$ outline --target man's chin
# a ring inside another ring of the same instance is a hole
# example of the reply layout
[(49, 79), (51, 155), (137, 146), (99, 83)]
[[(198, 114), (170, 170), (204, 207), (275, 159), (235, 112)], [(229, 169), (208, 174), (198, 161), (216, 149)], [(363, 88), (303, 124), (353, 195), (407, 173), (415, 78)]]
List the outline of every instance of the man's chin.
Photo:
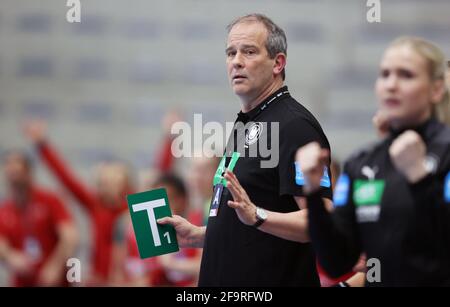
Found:
[(242, 85), (238, 84), (233, 84), (235, 85), (232, 85), (233, 92), (238, 96), (246, 95), (248, 92), (248, 88)]

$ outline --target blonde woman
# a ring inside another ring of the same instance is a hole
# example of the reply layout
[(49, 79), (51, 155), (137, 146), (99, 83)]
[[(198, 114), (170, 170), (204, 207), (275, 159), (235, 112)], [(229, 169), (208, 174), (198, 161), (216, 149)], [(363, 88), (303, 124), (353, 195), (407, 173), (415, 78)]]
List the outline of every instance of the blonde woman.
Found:
[(385, 51), (380, 66), (380, 72), (375, 87), (380, 113), (386, 126), (386, 136), (380, 142), (353, 155), (346, 163), (335, 192), (334, 203), (335, 209), (331, 214), (326, 210), (320, 197), (320, 181), (328, 154), (316, 143), (311, 143), (301, 148), (296, 154), (307, 182), (309, 225), (310, 235), (321, 265), (333, 277), (349, 271), (356, 262), (361, 252), (365, 252), (372, 266), (379, 266), (370, 275), (365, 286), (415, 286), (450, 285), (450, 129), (442, 122), (447, 119), (440, 111), (448, 109), (448, 90), (445, 84), (445, 59), (439, 48), (424, 39), (411, 37), (403, 37), (394, 41)]

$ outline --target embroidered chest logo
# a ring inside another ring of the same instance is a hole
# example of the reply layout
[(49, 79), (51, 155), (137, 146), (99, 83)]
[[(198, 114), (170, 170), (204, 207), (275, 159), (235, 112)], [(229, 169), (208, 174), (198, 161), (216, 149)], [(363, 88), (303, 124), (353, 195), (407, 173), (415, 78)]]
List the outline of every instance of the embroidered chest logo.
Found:
[(262, 133), (263, 129), (263, 125), (261, 122), (257, 122), (257, 123), (252, 124), (248, 129), (246, 133), (245, 143), (246, 147), (253, 144), (257, 141), (259, 137)]
[(378, 221), (381, 207), (380, 206), (385, 186), (385, 180), (355, 180), (353, 187), (353, 200), (355, 204), (356, 208), (356, 213), (357, 221), (361, 223), (370, 222), (374, 222)]
[(364, 176), (365, 176), (370, 180), (374, 180), (376, 175), (378, 171), (378, 167), (376, 166), (372, 167), (372, 168), (366, 165), (362, 167), (361, 172)]

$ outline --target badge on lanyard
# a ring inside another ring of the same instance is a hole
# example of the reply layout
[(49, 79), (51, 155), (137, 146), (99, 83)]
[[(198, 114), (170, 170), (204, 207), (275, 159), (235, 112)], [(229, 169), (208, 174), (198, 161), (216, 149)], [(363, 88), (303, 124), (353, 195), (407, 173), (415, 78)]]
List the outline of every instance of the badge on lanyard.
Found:
[(214, 182), (213, 180), (214, 188), (213, 196), (210, 208), (210, 212), (209, 217), (213, 217), (218, 215), (219, 208), (224, 188), (227, 186), (227, 182), (223, 176), (227, 168), (232, 172), (241, 154), (237, 152), (233, 152), (231, 159), (227, 167), (225, 166), (226, 162), (226, 156), (223, 157), (214, 176)]

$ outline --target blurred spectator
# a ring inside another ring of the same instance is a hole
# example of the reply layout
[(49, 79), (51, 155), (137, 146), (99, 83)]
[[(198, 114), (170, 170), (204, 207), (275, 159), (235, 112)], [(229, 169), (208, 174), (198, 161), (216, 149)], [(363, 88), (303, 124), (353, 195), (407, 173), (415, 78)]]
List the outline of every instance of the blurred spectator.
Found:
[(3, 163), (4, 171), (8, 187), (9, 197), (0, 206), (0, 259), (4, 261), (13, 275), (13, 286), (60, 286), (67, 285), (66, 272), (66, 260), (73, 255), (78, 239), (77, 232), (70, 215), (59, 198), (54, 194), (37, 187), (33, 181), (31, 163), (24, 153), (12, 151), (5, 155)]
[(95, 189), (91, 189), (83, 183), (80, 179), (76, 177), (72, 171), (59, 155), (59, 153), (52, 146), (47, 137), (46, 126), (43, 122), (34, 121), (27, 124), (25, 128), (25, 134), (34, 144), (39, 154), (49, 169), (71, 193), (82, 207), (86, 210), (91, 220), (93, 231), (92, 271), (90, 278), (88, 278), (87, 285), (106, 285), (109, 274), (111, 255), (113, 226), (120, 214), (127, 209), (127, 205), (125, 195), (131, 191), (131, 184), (128, 166), (121, 162), (106, 162), (99, 165), (96, 170), (96, 185)]
[(200, 157), (195, 157), (191, 159), (191, 162), (188, 182), (189, 190), (192, 194), (192, 198), (194, 199), (195, 205), (194, 207), (203, 209), (203, 225), (206, 225), (208, 219), (212, 193), (213, 191), (213, 181), (214, 175), (220, 161), (218, 157), (213, 157), (209, 158), (205, 156)]
[(162, 119), (161, 123), (163, 130), (163, 138), (157, 155), (157, 159), (155, 159), (154, 168), (162, 173), (169, 173), (173, 170), (175, 161), (173, 155), (171, 151), (171, 147), (174, 136), (171, 133), (171, 129), (173, 124), (181, 120), (181, 116), (176, 110), (171, 110), (166, 113)]

